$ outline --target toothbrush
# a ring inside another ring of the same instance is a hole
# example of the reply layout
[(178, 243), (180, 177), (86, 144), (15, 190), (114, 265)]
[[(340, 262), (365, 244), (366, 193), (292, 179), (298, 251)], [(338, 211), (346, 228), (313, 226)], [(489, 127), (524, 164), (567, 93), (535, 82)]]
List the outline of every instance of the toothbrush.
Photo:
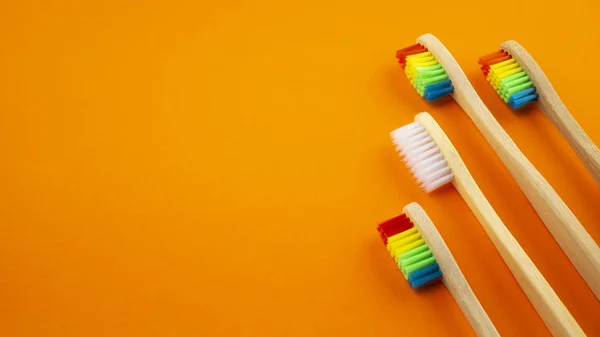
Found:
[(417, 39), (418, 44), (398, 51), (396, 55), (407, 75), (421, 96), (430, 101), (450, 95), (461, 106), (485, 137), (514, 178), (552, 235), (599, 300), (600, 298), (600, 249), (572, 212), (556, 192), (519, 149), (493, 116), (479, 97), (456, 61), (442, 43), (431, 34), (425, 34)]
[(537, 101), (540, 108), (559, 130), (591, 173), (596, 182), (600, 186), (600, 151), (576, 121), (563, 103), (546, 76), (530, 54), (519, 44), (515, 41), (508, 41), (501, 44), (501, 51), (481, 57), (479, 62), (486, 77), (504, 100), (515, 110)]
[(526, 253), (500, 219), (479, 188), (453, 145), (431, 115), (423, 111), (415, 117), (415, 122), (393, 131), (391, 136), (396, 148), (421, 187), (428, 193), (451, 183), (456, 188), (480, 222), (519, 284), (552, 334), (556, 336), (585, 336), (580, 327)]
[(422, 207), (414, 202), (404, 207), (403, 214), (380, 224), (377, 229), (384, 243), (411, 287), (416, 290), (420, 289), (441, 279), (448, 289), (465, 315), (478, 336), (483, 337), (491, 337), (500, 336), (498, 332), (472, 290), (455, 260), (435, 226)]

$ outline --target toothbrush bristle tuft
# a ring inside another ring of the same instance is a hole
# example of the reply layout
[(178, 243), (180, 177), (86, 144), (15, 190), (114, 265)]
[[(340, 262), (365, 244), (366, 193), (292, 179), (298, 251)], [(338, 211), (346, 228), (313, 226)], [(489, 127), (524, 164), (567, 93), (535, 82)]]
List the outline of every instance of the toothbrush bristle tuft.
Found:
[(538, 100), (538, 96), (535, 86), (525, 71), (513, 57), (504, 50), (502, 50), (484, 56), (479, 59), (479, 63), (485, 77), (501, 98), (515, 110), (516, 110)]
[(396, 149), (403, 158), (403, 160), (408, 167), (419, 184), (427, 193), (431, 192), (449, 183), (453, 180), (454, 176), (448, 164), (440, 150), (426, 129), (418, 122), (414, 122), (392, 132), (391, 137)]
[(396, 51), (396, 57), (404, 70), (407, 77), (413, 86), (421, 96), (430, 102), (448, 96), (454, 92), (454, 88), (448, 75), (441, 65), (427, 48), (418, 44)]
[(398, 61), (404, 70), (406, 67), (406, 60), (407, 56), (423, 53), (429, 51), (425, 47), (419, 44), (415, 44), (406, 48), (396, 51), (396, 57)]
[(379, 225), (377, 229), (381, 236), (382, 240), (387, 247), (390, 254), (394, 259), (405, 278), (413, 289), (420, 289), (441, 279), (442, 273), (434, 255), (432, 251), (408, 216), (403, 214), (399, 216), (384, 222)]
[(401, 232), (409, 229), (414, 226), (410, 220), (405, 214), (401, 214), (401, 215), (394, 218), (388, 220), (380, 224), (377, 229), (384, 244), (387, 245), (388, 241), (388, 238), (393, 236)]

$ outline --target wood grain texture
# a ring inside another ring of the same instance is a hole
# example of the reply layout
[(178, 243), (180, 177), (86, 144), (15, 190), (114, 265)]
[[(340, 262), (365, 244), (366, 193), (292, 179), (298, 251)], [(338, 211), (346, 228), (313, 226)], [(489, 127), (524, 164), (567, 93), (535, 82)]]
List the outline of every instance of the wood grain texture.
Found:
[(556, 336), (585, 336), (583, 331), (532, 261), (507, 228), (484, 196), (451, 142), (437, 123), (428, 113), (420, 113), (414, 119), (422, 124), (439, 147), (455, 176), (453, 183), (456, 188), (480, 222), (519, 284), (533, 305), (552, 334)]
[(538, 104), (540, 108), (559, 130), (590, 172), (598, 185), (600, 185), (600, 151), (573, 117), (558, 95), (543, 71), (528, 52), (519, 44), (515, 41), (508, 41), (501, 44), (501, 48), (506, 51), (516, 60), (529, 76), (534, 84), (539, 95), (539, 99)]
[(467, 281), (447, 246), (432, 221), (421, 206), (417, 203), (413, 202), (404, 207), (403, 211), (412, 221), (421, 233), (424, 239), (431, 249), (443, 273), (442, 280), (465, 315), (478, 336), (483, 337), (487, 337), (500, 336), (496, 328), (477, 298)]
[(552, 235), (594, 293), (596, 297), (600, 300), (600, 249), (579, 221), (553, 188), (526, 157), (500, 125), (480, 98), (456, 61), (442, 43), (434, 36), (429, 33), (419, 37), (417, 41), (427, 47), (442, 65), (448, 74), (455, 88), (452, 96), (479, 129), (512, 175)]

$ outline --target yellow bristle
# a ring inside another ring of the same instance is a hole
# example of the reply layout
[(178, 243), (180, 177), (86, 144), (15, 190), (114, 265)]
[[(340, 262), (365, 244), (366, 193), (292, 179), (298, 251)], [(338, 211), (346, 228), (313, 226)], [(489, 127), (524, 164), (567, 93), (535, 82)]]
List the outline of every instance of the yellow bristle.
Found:
[(405, 69), (405, 73), (409, 80), (412, 80), (416, 75), (418, 71), (418, 68), (423, 67), (433, 66), (438, 64), (437, 59), (436, 61), (434, 57), (428, 57), (424, 58), (420, 58), (416, 60), (412, 61), (407, 61), (406, 67)]
[(411, 250), (424, 244), (425, 244), (425, 240), (421, 238), (406, 245), (398, 248), (394, 250), (390, 253), (394, 259), (395, 260), (397, 261), (399, 255), (400, 255)]
[(388, 238), (388, 245), (393, 242), (403, 239), (416, 233), (418, 233), (418, 231), (416, 227), (413, 227), (411, 228)]
[(499, 87), (501, 80), (507, 77), (511, 76), (520, 72), (524, 70), (521, 67), (517, 65), (517, 67), (512, 69), (507, 70), (503, 68), (504, 69), (502, 72), (498, 73), (495, 74), (495, 77), (492, 84), (495, 90)]
[(390, 243), (388, 240), (388, 250), (393, 257), (395, 257), (404, 252), (407, 251), (407, 246), (414, 242), (422, 239), (421, 234), (417, 231), (411, 235), (405, 237), (400, 239), (396, 239)]
[(497, 69), (512, 63), (516, 63), (516, 60), (512, 58), (495, 64), (490, 66), (490, 70), (492, 70)]
[(520, 66), (516, 63), (512, 63), (504, 67), (498, 68), (491, 71), (492, 75), (492, 79), (493, 81), (497, 81), (501, 76), (503, 74), (511, 70), (519, 67)]
[(408, 61), (413, 59), (425, 57), (430, 56), (432, 55), (430, 51), (429, 51), (421, 53), (410, 55), (406, 57), (406, 61), (408, 62)]

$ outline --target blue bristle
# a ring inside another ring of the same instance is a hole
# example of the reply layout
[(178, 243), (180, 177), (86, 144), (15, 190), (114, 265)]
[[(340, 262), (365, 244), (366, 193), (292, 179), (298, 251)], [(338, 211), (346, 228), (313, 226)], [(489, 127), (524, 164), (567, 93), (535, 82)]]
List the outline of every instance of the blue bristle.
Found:
[(442, 272), (438, 270), (438, 271), (426, 275), (420, 278), (410, 281), (409, 279), (409, 284), (413, 289), (417, 289), (425, 286), (441, 278), (442, 276)]
[(454, 89), (450, 80), (444, 80), (446, 81), (439, 82), (425, 87), (423, 96), (427, 101), (431, 102), (448, 95), (453, 93)]
[(420, 269), (408, 274), (408, 279), (409, 281), (417, 279), (423, 276), (439, 270), (439, 265), (435, 262), (433, 265)]
[(447, 87), (449, 88), (442, 89), (425, 94), (424, 97), (428, 102), (431, 102), (441, 98), (449, 95), (453, 93), (454, 89), (454, 87)]
[(509, 98), (508, 104), (515, 110), (525, 106), (530, 103), (537, 101), (538, 97), (535, 87), (532, 87), (514, 94)]
[(521, 98), (537, 92), (535, 87), (531, 87), (524, 90), (514, 93), (510, 98), (519, 99)]
[(436, 90), (448, 87), (452, 86), (451, 85), (451, 80), (448, 79), (448, 80), (443, 81), (432, 84), (429, 85), (425, 87), (425, 92), (427, 92), (429, 90)]
[(536, 93), (535, 95), (531, 95), (523, 99), (512, 104), (511, 103), (511, 107), (515, 110), (517, 110), (533, 102), (537, 101), (538, 96)]

